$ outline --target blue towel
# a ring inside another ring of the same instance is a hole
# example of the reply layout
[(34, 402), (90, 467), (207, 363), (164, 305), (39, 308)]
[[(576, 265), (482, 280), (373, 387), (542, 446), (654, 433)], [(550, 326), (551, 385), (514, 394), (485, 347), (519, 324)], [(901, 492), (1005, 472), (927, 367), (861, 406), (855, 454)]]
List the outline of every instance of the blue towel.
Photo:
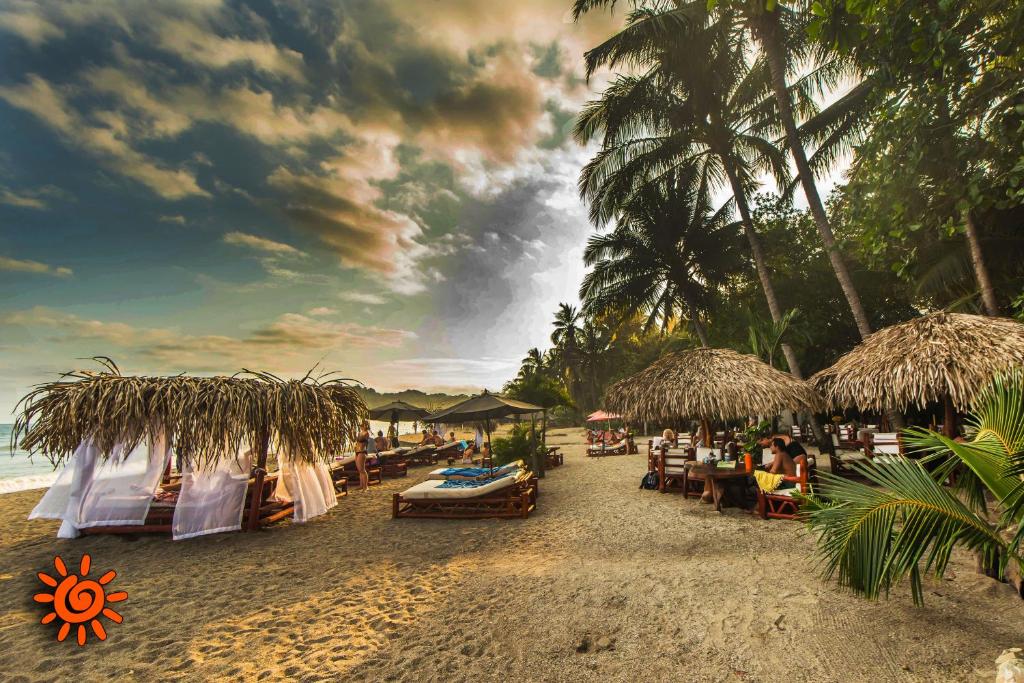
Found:
[(465, 467), (459, 468), (446, 468), (439, 473), (444, 476), (456, 476), (475, 477), (488, 474), (492, 471), (487, 468)]
[(477, 488), (496, 481), (512, 476), (512, 472), (498, 477), (481, 480), (446, 480), (440, 484), (437, 488), (458, 489)]

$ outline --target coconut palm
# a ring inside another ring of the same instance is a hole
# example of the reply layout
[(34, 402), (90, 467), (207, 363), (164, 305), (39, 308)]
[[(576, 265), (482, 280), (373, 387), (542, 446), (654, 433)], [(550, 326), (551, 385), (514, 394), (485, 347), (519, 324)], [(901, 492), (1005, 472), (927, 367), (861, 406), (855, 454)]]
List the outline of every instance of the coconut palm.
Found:
[[(613, 80), (599, 100), (589, 103), (578, 118), (575, 134), (582, 143), (603, 135), (603, 147), (582, 171), (580, 182), (581, 195), (591, 203), (591, 216), (605, 217), (643, 186), (661, 181), (666, 174), (696, 163), (717, 188), (727, 185), (731, 190), (773, 321), (782, 320), (783, 312), (771, 281), (767, 261), (750, 213), (748, 198), (760, 174), (768, 172), (778, 178), (788, 178), (788, 168), (784, 156), (765, 135), (763, 109), (770, 90), (767, 66), (763, 59), (752, 62), (728, 22), (709, 23), (707, 11), (692, 5), (684, 12), (666, 13), (642, 7), (631, 13), (624, 30), (586, 54), (588, 76), (601, 66), (643, 69), (641, 75), (620, 75)], [(786, 343), (782, 350), (792, 373), (802, 375), (793, 349)]]
[[(804, 510), (808, 526), (816, 533), (825, 575), (865, 597), (876, 598), (909, 577), (914, 602), (922, 602), (922, 570), (941, 578), (956, 545), (979, 553), (998, 577), (1012, 561), (1024, 571), (1024, 559), (1020, 547), (1024, 517), (1024, 484), (1019, 475), (1024, 472), (1024, 374), (1019, 370), (1000, 377), (978, 395), (969, 422), (972, 439), (960, 443), (938, 433), (916, 428), (905, 431), (905, 443), (912, 449), (928, 453), (927, 459), (941, 464), (930, 473), (920, 461), (901, 457), (876, 458), (874, 462), (854, 466), (872, 485), (821, 474), (822, 482)], [(1002, 512), (994, 523), (985, 512), (985, 491), (997, 500)], [(964, 471), (955, 490), (941, 485), (955, 466)], [(1012, 538), (1005, 533), (1016, 528)]]
[[(745, 33), (752, 34), (761, 46), (775, 105), (769, 109), (763, 105), (759, 108), (782, 125), (811, 213), (862, 338), (872, 332), (867, 316), (844, 259), (838, 249), (833, 231), (816, 186), (810, 164), (802, 143), (794, 108), (806, 114), (814, 113), (813, 95), (836, 83), (841, 76), (850, 74), (849, 63), (832, 54), (820, 61), (792, 87), (787, 82), (787, 75), (793, 72), (796, 65), (804, 65), (813, 58), (811, 44), (807, 39), (805, 14), (776, 2), (760, 0), (740, 0), (713, 2), (719, 10), (707, 14), (707, 0), (695, 0), (646, 11), (644, 21), (653, 23), (656, 32), (677, 22), (682, 25), (692, 25), (704, 15), (713, 28), (741, 41)], [(836, 149), (849, 146), (851, 136), (865, 128), (864, 103), (871, 89), (859, 87), (834, 103), (827, 114), (817, 119), (820, 159), (834, 158)], [(616, 0), (577, 0), (573, 9), (576, 16), (597, 7), (614, 7)], [(693, 53), (693, 68), (701, 68), (703, 55)], [(666, 41), (681, 42), (678, 34), (663, 36)], [(641, 41), (633, 41), (636, 47), (650, 49)], [(785, 177), (776, 178), (785, 183)], [(827, 131), (827, 138), (820, 134)]]
[(543, 354), (535, 347), (528, 350), (527, 356), (522, 360), (518, 378), (526, 380), (542, 372), (545, 368), (545, 359)]
[(724, 284), (731, 264), (735, 262), (736, 238), (726, 205), (714, 211), (711, 201), (708, 177), (693, 167), (669, 175), (665, 183), (648, 185), (630, 197), (617, 215), (614, 230), (590, 238), (584, 253), (585, 264), (594, 268), (584, 277), (580, 292), (585, 314), (594, 315), (618, 310), (630, 317), (643, 316), (645, 332), (658, 324), (665, 330), (680, 310), (684, 312), (703, 346), (710, 346), (705, 321), (716, 288)]

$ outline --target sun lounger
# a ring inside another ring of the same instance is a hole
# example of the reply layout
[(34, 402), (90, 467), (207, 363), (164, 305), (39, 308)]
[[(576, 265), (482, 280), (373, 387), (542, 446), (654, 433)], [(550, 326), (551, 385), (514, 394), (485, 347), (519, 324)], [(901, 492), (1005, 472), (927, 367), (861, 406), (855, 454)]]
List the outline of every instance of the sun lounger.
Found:
[(408, 465), (437, 464), (436, 447), (432, 444), (425, 444), (427, 445), (418, 446), (404, 454)]
[[(336, 460), (331, 469), (332, 480), (336, 482), (341, 479), (345, 479), (351, 483), (359, 484), (359, 473), (355, 463), (355, 455), (348, 455)], [(368, 461), (366, 467), (368, 478), (368, 485), (377, 485), (382, 484), (383, 474), (383, 469), (378, 465), (372, 464)]]
[(588, 447), (587, 452), (587, 457), (596, 457), (614, 455), (625, 455), (627, 452), (627, 446), (625, 442), (622, 442), (617, 444), (603, 445)]
[(477, 467), (445, 467), (431, 471), (428, 475), (427, 480), (483, 480), (496, 478), (525, 468), (524, 462), (520, 460), (497, 468)]
[(378, 461), (382, 470), (382, 476), (391, 478), (404, 477), (407, 475), (408, 464), (406, 454), (408, 449), (399, 448), (377, 453)]
[(564, 463), (564, 456), (559, 452), (560, 448), (556, 446), (547, 448), (545, 464), (549, 468), (560, 466)]
[(475, 481), (461, 481), (429, 479), (393, 496), (393, 517), (456, 519), (465, 518), (525, 518), (535, 509), (537, 496), (537, 478), (528, 471), (517, 470), (499, 477)]

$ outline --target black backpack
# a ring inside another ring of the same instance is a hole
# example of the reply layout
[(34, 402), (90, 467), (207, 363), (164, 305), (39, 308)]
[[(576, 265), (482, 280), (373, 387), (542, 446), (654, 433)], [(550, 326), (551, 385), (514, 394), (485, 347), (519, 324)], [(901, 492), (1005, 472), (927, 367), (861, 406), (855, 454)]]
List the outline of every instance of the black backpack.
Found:
[(657, 490), (659, 487), (659, 476), (657, 471), (649, 471), (643, 478), (639, 488), (649, 490)]

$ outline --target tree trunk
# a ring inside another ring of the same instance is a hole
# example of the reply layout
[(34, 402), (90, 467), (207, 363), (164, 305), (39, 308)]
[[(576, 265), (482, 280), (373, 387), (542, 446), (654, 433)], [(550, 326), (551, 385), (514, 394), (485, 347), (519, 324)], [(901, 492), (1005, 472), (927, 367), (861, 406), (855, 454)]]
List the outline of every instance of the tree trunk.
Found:
[(1000, 310), (996, 299), (995, 292), (980, 244), (977, 228), (970, 210), (964, 212), (965, 224), (965, 232), (970, 253), (971, 262), (979, 287), (982, 299), (987, 315), (992, 316), (1000, 316)]
[(836, 277), (847, 301), (862, 339), (871, 334), (871, 327), (859, 295), (856, 290), (844, 259), (838, 249), (832, 229), (818, 192), (806, 154), (801, 142), (792, 109), (786, 78), (786, 64), (784, 48), (779, 42), (777, 10), (765, 13), (768, 23), (757, 32), (767, 57), (774, 93), (785, 130), (787, 139), (812, 216), (816, 224)]
[(697, 308), (695, 304), (691, 293), (681, 288), (683, 298), (689, 314), (689, 316), (702, 347), (706, 348), (710, 348), (710, 344), (706, 329), (697, 312)]

